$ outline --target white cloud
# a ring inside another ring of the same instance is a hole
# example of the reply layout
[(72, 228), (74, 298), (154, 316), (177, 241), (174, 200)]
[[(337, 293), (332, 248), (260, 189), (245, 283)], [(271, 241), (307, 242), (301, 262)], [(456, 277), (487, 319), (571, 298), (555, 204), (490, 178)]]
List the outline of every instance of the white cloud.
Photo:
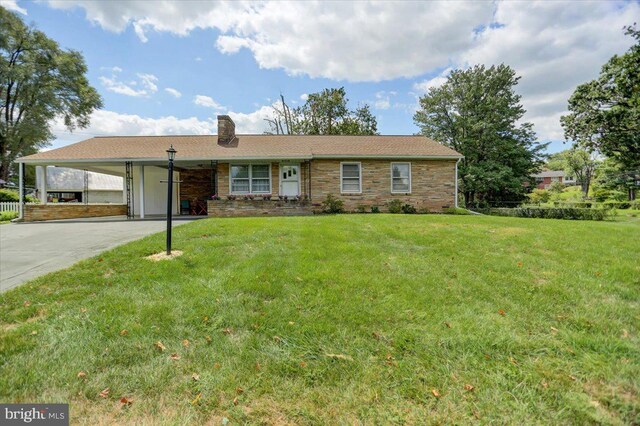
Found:
[(375, 99), (372, 103), (374, 108), (380, 110), (386, 110), (392, 107), (391, 101), (391, 97), (397, 96), (397, 91), (379, 91), (375, 93)]
[[(132, 27), (143, 42), (155, 32), (168, 32), (183, 36), (196, 29), (213, 29), (219, 32), (215, 45), (219, 51), (231, 55), (247, 48), (261, 68), (283, 70), (289, 74), (352, 81), (377, 81), (408, 77), (418, 77), (413, 89), (422, 93), (443, 83), (450, 68), (460, 68), (479, 63), (490, 65), (504, 63), (513, 67), (522, 79), (517, 89), (523, 96), (523, 103), (528, 112), (526, 119), (533, 121), (541, 139), (558, 137), (560, 130), (556, 117), (566, 109), (567, 99), (576, 86), (597, 76), (601, 66), (614, 54), (624, 52), (633, 41), (622, 33), (622, 27), (633, 23), (640, 14), (640, 3), (636, 2), (522, 2), (292, 2), (283, 7), (281, 2), (269, 1), (257, 3), (233, 2), (165, 1), (162, 6), (143, 0), (124, 2), (98, 2), (90, 0), (49, 0), (50, 6), (63, 9), (82, 7), (88, 19), (108, 30), (118, 32)], [(381, 98), (377, 105), (382, 109), (394, 106)], [(443, 69), (442, 73), (430, 79), (419, 78)], [(128, 90), (135, 93), (137, 88), (130, 86)]]
[(196, 95), (193, 102), (197, 105), (205, 107), (212, 108), (218, 110), (225, 110), (225, 107), (220, 104), (217, 102), (212, 98), (208, 96), (202, 95)]
[(170, 94), (176, 98), (180, 98), (182, 95), (182, 93), (176, 89), (167, 87), (167, 88), (164, 89), (166, 92)]
[(528, 3), (503, 2), (498, 4), (495, 16), (495, 25), (480, 33), (474, 46), (459, 58), (460, 65), (482, 64), (489, 65), (502, 63), (508, 64), (522, 77), (516, 89), (523, 96), (522, 101), (527, 113), (525, 119), (534, 123), (538, 135), (543, 139), (564, 139), (559, 117), (566, 112), (568, 99), (577, 85), (597, 77), (601, 67), (612, 55), (626, 51), (633, 41), (631, 37), (624, 36), (623, 27), (634, 22), (640, 14), (640, 3), (597, 2), (581, 3), (581, 7), (575, 7), (575, 3), (548, 2)]
[(301, 100), (306, 102), (308, 100), (308, 96), (310, 96), (306, 93), (304, 93), (300, 95), (300, 98)]
[(19, 13), (25, 15), (27, 15), (27, 11), (26, 9), (21, 7), (17, 4), (17, 0), (0, 0), (0, 6), (1, 6), (11, 11)]
[[(122, 69), (118, 67), (107, 68), (112, 71), (111, 77), (101, 76), (98, 78), (106, 90), (127, 96), (138, 97), (148, 96), (157, 92), (158, 88), (157, 86), (158, 78), (152, 74), (137, 73), (138, 80), (133, 80), (127, 83), (120, 81), (116, 75), (116, 73), (121, 73)], [(138, 85), (142, 88), (137, 89)]]
[(202, 57), (196, 57), (194, 60), (197, 62), (201, 62), (203, 60)]
[(445, 83), (449, 74), (453, 70), (449, 67), (436, 76), (430, 79), (425, 80), (414, 84), (413, 88), (421, 94), (427, 93), (431, 87), (432, 88), (439, 87)]
[[(96, 136), (107, 136), (112, 135), (129, 136), (152, 135), (187, 135), (191, 134), (204, 135), (217, 133), (217, 119), (213, 117), (203, 120), (196, 117), (180, 118), (173, 116), (165, 116), (157, 118), (145, 117), (133, 114), (123, 114), (107, 110), (97, 110), (91, 115), (90, 127), (74, 132), (67, 132), (62, 120), (56, 121), (53, 125), (52, 129), (56, 139), (53, 144), (52, 148), (63, 146)], [(236, 131), (240, 134), (262, 133), (270, 129), (264, 119), (270, 116), (272, 111), (271, 106), (263, 106), (250, 113), (228, 112), (236, 124)]]
[(141, 0), (126, 2), (97, 2), (89, 0), (49, 0), (50, 6), (62, 9), (83, 8), (88, 19), (108, 30), (121, 32), (131, 25), (142, 42), (146, 41), (151, 31), (165, 31), (184, 36), (195, 29), (213, 28), (223, 33), (217, 38), (216, 46), (222, 53), (233, 54), (242, 49), (250, 50), (260, 67), (269, 69), (280, 68), (293, 75), (306, 74), (310, 76), (355, 81), (376, 81), (395, 78), (416, 76), (441, 65), (470, 47), (474, 40), (474, 27), (491, 23), (494, 5), (487, 2), (291, 2), (285, 7), (278, 1), (255, 3), (234, 2), (222, 3), (205, 2), (165, 1), (160, 8), (156, 3)]

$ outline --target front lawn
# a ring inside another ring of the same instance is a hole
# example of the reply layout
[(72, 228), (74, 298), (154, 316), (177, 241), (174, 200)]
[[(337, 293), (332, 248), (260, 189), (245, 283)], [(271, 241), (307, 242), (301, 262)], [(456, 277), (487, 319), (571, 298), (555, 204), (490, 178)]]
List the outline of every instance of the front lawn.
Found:
[(406, 215), (344, 215), (290, 218), (208, 219), (175, 228), (174, 247), (185, 253), (172, 261), (150, 262), (145, 257), (163, 248), (164, 234), (154, 235), (36, 280), (0, 296), (0, 402), (70, 402), (72, 423), (128, 423), (134, 420), (147, 424), (248, 423), (284, 424), (493, 423), (583, 424), (588, 423), (631, 424), (640, 422), (640, 225), (636, 222), (598, 222), (470, 216)]

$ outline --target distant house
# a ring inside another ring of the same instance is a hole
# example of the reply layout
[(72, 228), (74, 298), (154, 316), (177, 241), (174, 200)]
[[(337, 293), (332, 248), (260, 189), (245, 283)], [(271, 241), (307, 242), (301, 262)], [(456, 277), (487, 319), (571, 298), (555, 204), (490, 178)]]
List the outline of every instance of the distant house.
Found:
[[(78, 217), (126, 215), (131, 218), (167, 214), (167, 150), (171, 145), (176, 151), (172, 200), (173, 214), (226, 216), (312, 214), (322, 208), (322, 202), (330, 196), (342, 201), (346, 211), (386, 211), (389, 201), (396, 200), (422, 211), (438, 211), (457, 206), (457, 165), (462, 155), (438, 142), (422, 136), (411, 135), (389, 136), (382, 135), (350, 136), (328, 135), (252, 135), (235, 133), (235, 124), (229, 116), (221, 114), (218, 118), (218, 135), (134, 136), (96, 137), (64, 147), (19, 158), (21, 177), (26, 164), (37, 166), (40, 171), (76, 169), (72, 178), (42, 181), (37, 185), (41, 192), (58, 194), (63, 199), (72, 194), (75, 200), (84, 187), (84, 170), (110, 174), (119, 178), (107, 189), (112, 190), (124, 180), (124, 192), (118, 205), (94, 204), (108, 199), (100, 199), (92, 183), (98, 174), (88, 174), (88, 203), (59, 203), (47, 205), (48, 197), (39, 205), (25, 205), (23, 218), (27, 221)], [(73, 181), (74, 185), (65, 187), (62, 181)], [(118, 194), (109, 194), (116, 200)]]
[(548, 189), (554, 182), (558, 182), (566, 186), (570, 186), (578, 184), (574, 176), (566, 175), (564, 171), (559, 171), (545, 170), (540, 173), (533, 175), (535, 179), (536, 188), (541, 189)]
[(47, 166), (46, 171), (40, 167), (36, 169), (36, 187), (39, 188), (37, 196), (42, 199), (40, 192), (43, 187), (43, 179), (46, 174), (46, 186), (47, 202), (67, 202), (123, 204), (124, 179), (119, 176), (63, 167)]

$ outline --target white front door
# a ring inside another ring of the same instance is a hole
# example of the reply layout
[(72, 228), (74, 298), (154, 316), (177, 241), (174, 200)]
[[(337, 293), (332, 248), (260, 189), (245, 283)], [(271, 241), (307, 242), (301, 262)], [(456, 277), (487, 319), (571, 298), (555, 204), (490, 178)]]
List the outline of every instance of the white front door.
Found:
[(300, 176), (300, 165), (298, 164), (294, 165), (290, 164), (285, 165), (281, 163), (280, 168), (280, 195), (291, 197), (299, 196)]

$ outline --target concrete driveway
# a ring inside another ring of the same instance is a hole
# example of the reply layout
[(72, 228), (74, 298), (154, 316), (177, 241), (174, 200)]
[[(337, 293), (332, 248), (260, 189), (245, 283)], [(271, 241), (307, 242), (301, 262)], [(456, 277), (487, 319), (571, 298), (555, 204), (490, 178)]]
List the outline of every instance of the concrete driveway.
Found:
[[(29, 223), (15, 223), (0, 225), (0, 292), (10, 289), (38, 276), (68, 267), (80, 260), (94, 256), (103, 251), (166, 229), (166, 221), (162, 219), (128, 220), (120, 218), (97, 218)], [(187, 217), (185, 218), (174, 218), (173, 225), (178, 226), (199, 217)]]

